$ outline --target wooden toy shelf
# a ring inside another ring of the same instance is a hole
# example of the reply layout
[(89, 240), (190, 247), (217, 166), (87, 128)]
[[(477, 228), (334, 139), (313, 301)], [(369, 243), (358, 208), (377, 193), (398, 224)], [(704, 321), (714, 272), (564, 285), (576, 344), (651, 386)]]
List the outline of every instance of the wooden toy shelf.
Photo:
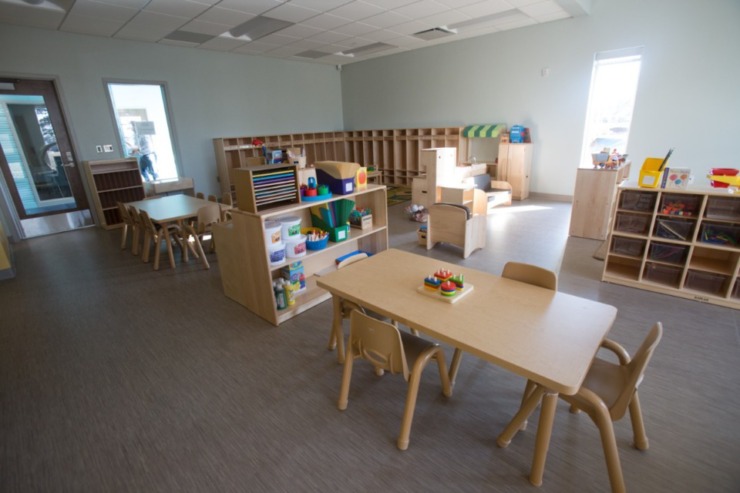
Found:
[[(214, 236), (217, 247), (216, 252), (225, 295), (276, 326), (330, 298), (330, 294), (316, 285), (316, 278), (334, 269), (336, 258), (359, 249), (373, 254), (388, 249), (387, 199), (385, 186), (369, 184), (366, 190), (357, 191), (347, 195), (336, 195), (325, 201), (299, 203), (279, 206), (256, 212), (235, 209), (231, 211), (231, 221), (214, 225)], [(284, 216), (300, 216), (302, 228), (311, 226), (310, 207), (341, 199), (352, 199), (358, 208), (370, 208), (372, 212), (372, 227), (364, 229), (350, 228), (348, 239), (340, 242), (329, 242), (325, 249), (314, 251), (308, 250), (305, 256), (297, 258), (287, 258), (284, 262), (274, 265), (269, 262), (268, 246), (265, 241), (265, 221), (273, 221)], [(282, 268), (294, 261), (302, 261), (306, 278), (307, 290), (297, 296), (295, 304), (285, 309), (277, 310), (271, 282), (280, 277)]]
[(725, 191), (708, 188), (690, 188), (686, 190), (668, 190), (639, 188), (629, 183), (620, 187), (608, 237), (608, 248), (602, 277), (603, 281), (740, 309), (740, 278), (737, 273), (740, 266), (740, 196), (731, 195)]
[(106, 229), (110, 229), (121, 226), (122, 222), (116, 202), (130, 202), (144, 199), (145, 194), (137, 159), (133, 158), (120, 159), (93, 161), (84, 161), (83, 165), (91, 194), (93, 198), (93, 203), (98, 225)]

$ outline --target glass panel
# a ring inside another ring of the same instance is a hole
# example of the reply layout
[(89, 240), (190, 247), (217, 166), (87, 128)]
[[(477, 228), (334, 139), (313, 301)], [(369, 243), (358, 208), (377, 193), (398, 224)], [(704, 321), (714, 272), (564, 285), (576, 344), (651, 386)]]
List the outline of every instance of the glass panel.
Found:
[(138, 158), (142, 177), (147, 181), (175, 179), (179, 177), (174, 154), (166, 106), (164, 86), (156, 84), (109, 83), (108, 86), (114, 113), (118, 126), (120, 141), (124, 156)]
[(598, 53), (594, 62), (587, 114), (582, 161), (582, 165), (605, 161), (607, 156), (599, 155), (594, 162), (594, 154), (604, 153), (608, 155), (615, 152), (621, 155), (626, 153), (628, 140), (638, 83), (641, 64), (640, 49), (634, 49), (628, 54), (621, 52)]
[(56, 137), (43, 96), (37, 95), (0, 95), (0, 142), (26, 214), (30, 215), (76, 208), (76, 204), (56, 141)]

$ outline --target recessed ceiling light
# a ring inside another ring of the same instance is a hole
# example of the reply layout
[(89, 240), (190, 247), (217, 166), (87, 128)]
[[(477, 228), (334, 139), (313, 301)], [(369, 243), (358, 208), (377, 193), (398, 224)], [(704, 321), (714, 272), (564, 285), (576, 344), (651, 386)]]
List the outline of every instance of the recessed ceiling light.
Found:
[(396, 46), (385, 43), (379, 42), (368, 45), (347, 50), (344, 50), (337, 54), (347, 56), (352, 56), (377, 52), (386, 50), (398, 47)]
[(452, 35), (457, 34), (457, 30), (453, 29), (450, 29), (445, 26), (442, 26), (418, 32), (412, 35), (416, 37), (425, 40), (430, 40), (437, 39), (448, 36)]
[(165, 35), (165, 39), (176, 41), (180, 41), (185, 42), (196, 44), (201, 44), (214, 38), (214, 36), (205, 34), (181, 30), (176, 30), (166, 36)]

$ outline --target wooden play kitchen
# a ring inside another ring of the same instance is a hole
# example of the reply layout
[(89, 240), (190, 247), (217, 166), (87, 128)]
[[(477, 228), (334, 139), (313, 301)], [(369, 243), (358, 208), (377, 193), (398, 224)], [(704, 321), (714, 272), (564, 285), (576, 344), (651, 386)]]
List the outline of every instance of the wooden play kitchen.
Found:
[(628, 183), (620, 187), (615, 210), (612, 219), (602, 280), (613, 283), (733, 308), (740, 308), (740, 195), (730, 194), (723, 188), (691, 187), (683, 190), (639, 187), (637, 183)]

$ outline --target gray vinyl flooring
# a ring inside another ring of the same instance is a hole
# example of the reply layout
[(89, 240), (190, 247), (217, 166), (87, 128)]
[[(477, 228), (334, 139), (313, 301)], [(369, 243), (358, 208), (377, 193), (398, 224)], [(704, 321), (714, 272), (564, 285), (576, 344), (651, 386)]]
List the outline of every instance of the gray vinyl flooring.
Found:
[[(452, 398), (443, 398), (433, 369), (424, 374), (408, 451), (395, 448), (406, 384), (397, 376), (376, 377), (367, 366), (356, 364), (348, 409), (341, 413), (336, 407), (341, 371), (334, 354), (326, 350), (332, 307), (327, 301), (276, 329), (223, 295), (216, 255), (210, 254), (212, 269), (204, 272), (195, 261), (171, 270), (165, 261), (158, 273), (118, 246), (120, 232), (90, 228), (14, 244), (17, 278), (0, 282), (0, 492), (252, 492), (377, 491), (400, 492), (608, 492), (608, 479), (598, 432), (587, 416), (570, 414), (564, 402), (559, 404), (542, 488), (528, 483), (537, 419), (504, 450), (496, 446), (496, 438), (518, 407), (524, 380), (471, 356), (465, 356)], [(599, 241), (567, 237), (570, 204), (528, 200), (490, 214), (488, 247), (463, 260), (455, 247), (441, 245), (428, 252), (416, 244), (416, 224), (405, 218), (402, 204), (389, 208), (391, 246), (498, 274), (508, 259), (534, 263), (558, 271), (561, 291), (615, 305), (620, 311), (610, 336), (633, 353), (653, 321), (662, 320), (666, 331), (640, 390), (650, 449), (644, 453), (632, 448), (629, 416), (615, 425), (627, 489), (632, 492), (740, 492), (740, 348), (737, 311), (600, 282), (602, 262), (591, 257)]]

